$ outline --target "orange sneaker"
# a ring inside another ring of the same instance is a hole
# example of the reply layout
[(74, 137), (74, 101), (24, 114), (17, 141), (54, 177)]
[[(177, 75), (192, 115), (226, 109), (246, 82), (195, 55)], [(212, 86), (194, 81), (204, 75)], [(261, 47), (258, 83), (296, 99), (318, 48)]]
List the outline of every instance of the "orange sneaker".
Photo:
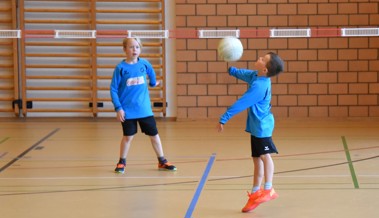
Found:
[(249, 198), (247, 203), (246, 204), (242, 209), (242, 212), (247, 213), (245, 212), (249, 212), (255, 209), (261, 203), (257, 203), (256, 200), (259, 199), (263, 192), (261, 189), (255, 192), (256, 193), (251, 193), (247, 192)]
[(260, 204), (261, 203), (262, 203), (272, 200), (276, 199), (279, 195), (277, 194), (273, 188), (268, 190), (263, 190), (261, 195), (260, 196), (256, 201), (256, 202)]
[(158, 163), (158, 169), (161, 170), (176, 171), (177, 169), (175, 166), (168, 162), (164, 163)]
[(118, 163), (115, 169), (115, 173), (119, 173), (123, 174), (125, 171), (125, 164), (121, 163)]

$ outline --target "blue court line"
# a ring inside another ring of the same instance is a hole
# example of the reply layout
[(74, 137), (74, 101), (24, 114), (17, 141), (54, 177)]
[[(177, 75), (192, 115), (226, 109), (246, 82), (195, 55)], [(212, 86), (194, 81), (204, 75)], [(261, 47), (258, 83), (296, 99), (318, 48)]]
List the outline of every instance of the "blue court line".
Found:
[(216, 155), (214, 152), (210, 157), (207, 165), (200, 181), (197, 188), (195, 193), (193, 197), (189, 207), (184, 218), (192, 218), (192, 214), (196, 206), (198, 200), (200, 196), (202, 190), (204, 186), (210, 171), (215, 159)]

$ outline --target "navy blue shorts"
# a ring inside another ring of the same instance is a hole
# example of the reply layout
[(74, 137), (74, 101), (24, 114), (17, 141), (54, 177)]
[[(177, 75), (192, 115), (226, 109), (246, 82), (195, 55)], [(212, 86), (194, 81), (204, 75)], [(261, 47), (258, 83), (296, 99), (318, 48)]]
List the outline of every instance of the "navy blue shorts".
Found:
[(132, 136), (136, 134), (137, 132), (137, 122), (140, 127), (141, 131), (145, 134), (149, 136), (154, 136), (158, 134), (158, 131), (156, 126), (156, 122), (153, 116), (149, 116), (149, 117), (134, 119), (126, 119), (123, 123), (122, 121), (123, 135), (126, 136)]
[(278, 152), (275, 145), (272, 140), (272, 137), (258, 138), (254, 136), (251, 135), (251, 149), (252, 157), (259, 157), (262, 155), (270, 153), (278, 153)]

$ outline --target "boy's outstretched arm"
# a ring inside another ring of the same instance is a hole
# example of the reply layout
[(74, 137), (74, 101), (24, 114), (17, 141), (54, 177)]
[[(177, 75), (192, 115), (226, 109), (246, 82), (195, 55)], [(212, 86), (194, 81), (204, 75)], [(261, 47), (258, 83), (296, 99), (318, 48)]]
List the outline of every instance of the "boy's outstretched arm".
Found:
[(248, 83), (249, 83), (257, 78), (257, 71), (248, 69), (238, 68), (231, 66), (233, 67), (229, 67), (228, 71), (229, 75), (236, 77), (236, 78), (244, 81)]

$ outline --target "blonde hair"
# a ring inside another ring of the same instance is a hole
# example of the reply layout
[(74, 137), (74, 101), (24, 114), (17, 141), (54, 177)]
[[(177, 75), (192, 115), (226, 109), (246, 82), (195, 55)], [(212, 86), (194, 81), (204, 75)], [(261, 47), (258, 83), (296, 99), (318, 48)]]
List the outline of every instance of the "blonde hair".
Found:
[(123, 48), (125, 49), (129, 41), (129, 40), (133, 39), (137, 41), (140, 47), (141, 48), (142, 48), (142, 44), (140, 39), (138, 38), (125, 38), (123, 41)]

